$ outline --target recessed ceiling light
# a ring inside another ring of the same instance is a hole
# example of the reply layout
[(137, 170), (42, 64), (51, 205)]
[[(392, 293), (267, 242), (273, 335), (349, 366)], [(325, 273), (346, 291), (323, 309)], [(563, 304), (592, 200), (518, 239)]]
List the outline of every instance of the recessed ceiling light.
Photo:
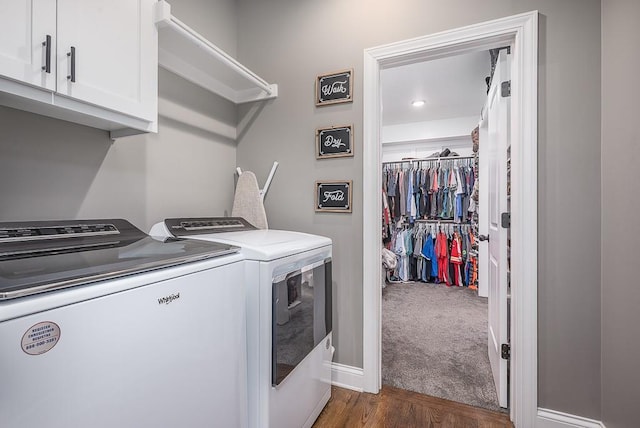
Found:
[(420, 107), (424, 105), (425, 103), (425, 101), (423, 100), (416, 100), (412, 102), (412, 106), (415, 107)]

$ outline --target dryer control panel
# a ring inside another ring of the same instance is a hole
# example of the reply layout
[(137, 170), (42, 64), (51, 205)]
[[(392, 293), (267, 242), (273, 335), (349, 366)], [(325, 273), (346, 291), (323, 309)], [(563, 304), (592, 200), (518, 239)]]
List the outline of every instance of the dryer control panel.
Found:
[(165, 224), (168, 230), (176, 237), (226, 232), (232, 232), (252, 230), (256, 230), (257, 228), (241, 217), (205, 217), (201, 218), (175, 218), (165, 219)]

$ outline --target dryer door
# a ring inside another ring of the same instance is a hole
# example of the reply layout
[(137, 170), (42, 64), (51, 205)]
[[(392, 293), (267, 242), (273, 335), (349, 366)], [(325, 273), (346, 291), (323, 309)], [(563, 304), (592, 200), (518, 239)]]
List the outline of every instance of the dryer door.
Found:
[(274, 278), (272, 288), (272, 385), (277, 387), (294, 369), (332, 330), (332, 300), (331, 296), (332, 282), (332, 270), (331, 257), (322, 261), (306, 266), (301, 269)]

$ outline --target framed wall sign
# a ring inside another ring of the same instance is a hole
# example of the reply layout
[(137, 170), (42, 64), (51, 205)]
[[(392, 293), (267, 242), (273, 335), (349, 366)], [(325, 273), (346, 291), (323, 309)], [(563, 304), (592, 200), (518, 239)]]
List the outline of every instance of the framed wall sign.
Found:
[(315, 211), (320, 212), (331, 212), (352, 213), (352, 208), (351, 204), (352, 198), (352, 181), (317, 181), (315, 185), (316, 189), (316, 204)]
[(316, 80), (316, 106), (320, 106), (353, 101), (352, 97), (353, 87), (352, 81), (353, 69), (348, 69), (328, 74), (319, 75)]
[(343, 126), (335, 126), (328, 128), (321, 128), (316, 130), (316, 158), (320, 159), (338, 157), (353, 156), (353, 125), (345, 125)]

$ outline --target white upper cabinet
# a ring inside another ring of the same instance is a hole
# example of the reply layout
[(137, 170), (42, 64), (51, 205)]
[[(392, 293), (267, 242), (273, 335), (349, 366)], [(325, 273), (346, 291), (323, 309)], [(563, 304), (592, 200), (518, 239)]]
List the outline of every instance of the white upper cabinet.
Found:
[(0, 0), (0, 104), (111, 131), (112, 136), (116, 137), (157, 130), (157, 31), (154, 18), (154, 0)]
[(22, 82), (51, 90), (55, 89), (56, 0), (0, 0), (0, 75)]
[(57, 63), (57, 93), (151, 121), (156, 119), (157, 75), (157, 39), (154, 35), (156, 31), (153, 16), (153, 0), (58, 0)]

